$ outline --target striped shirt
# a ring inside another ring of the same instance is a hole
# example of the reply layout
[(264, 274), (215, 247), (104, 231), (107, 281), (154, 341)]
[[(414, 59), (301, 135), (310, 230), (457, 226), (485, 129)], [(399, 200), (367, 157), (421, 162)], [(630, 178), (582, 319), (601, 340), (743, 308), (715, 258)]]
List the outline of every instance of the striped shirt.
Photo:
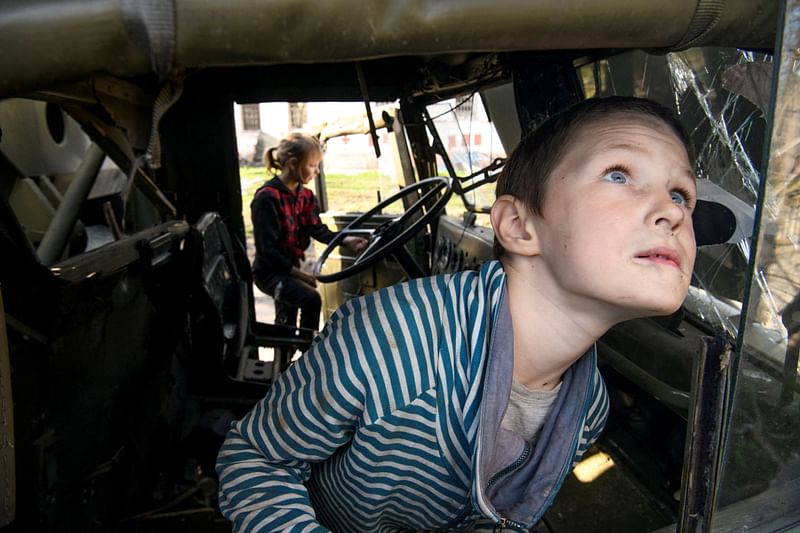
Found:
[[(253, 410), (232, 427), (219, 453), (217, 468), (220, 480), (220, 508), (238, 531), (386, 531), (474, 528), (476, 519), (500, 520), (493, 500), (475, 472), (494, 468), (491, 459), (482, 464), (478, 455), (489, 456), (494, 443), (478, 445), (485, 377), (494, 321), (500, 315), (506, 277), (499, 262), (487, 262), (480, 270), (425, 278), (393, 286), (345, 303), (333, 316), (307, 353), (286, 371)], [(554, 492), (573, 463), (577, 461), (602, 428), (607, 412), (607, 401), (593, 353), (583, 366), (591, 372), (581, 383), (587, 399), (569, 407), (575, 411), (572, 442), (557, 442), (564, 464), (546, 466), (562, 474), (541, 482)], [(561, 404), (572, 401), (560, 395)]]

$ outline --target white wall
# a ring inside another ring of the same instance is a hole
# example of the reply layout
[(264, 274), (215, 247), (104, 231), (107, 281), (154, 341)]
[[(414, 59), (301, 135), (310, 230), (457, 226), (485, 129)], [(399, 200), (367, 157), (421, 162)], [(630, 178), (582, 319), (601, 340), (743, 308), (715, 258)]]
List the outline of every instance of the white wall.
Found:
[[(348, 171), (356, 171), (368, 169), (383, 168), (384, 164), (391, 164), (388, 157), (381, 157), (380, 161), (376, 159), (370, 135), (357, 134), (330, 139), (327, 144), (325, 163), (327, 170)], [(461, 124), (461, 129), (468, 126), (469, 130), (459, 129), (456, 122), (448, 119), (446, 115), (436, 122), (442, 141), (449, 150), (455, 151), (462, 147), (464, 137), (468, 137), (473, 151), (489, 153), (494, 157), (502, 154), (502, 146), (491, 124), (476, 118), (484, 115), (478, 98), (474, 102), (476, 119), (467, 124)], [(312, 131), (318, 131), (323, 124), (332, 122), (341, 117), (357, 117), (366, 111), (362, 102), (311, 102), (306, 104), (307, 121), (305, 127)], [(278, 140), (289, 132), (289, 104), (285, 102), (259, 104), (261, 129)], [(241, 105), (235, 104), (235, 117), (240, 161), (251, 161), (259, 131), (242, 131)], [(388, 136), (385, 130), (379, 130), (378, 134), (382, 153), (389, 153)], [(446, 111), (449, 107), (443, 104), (440, 111)]]

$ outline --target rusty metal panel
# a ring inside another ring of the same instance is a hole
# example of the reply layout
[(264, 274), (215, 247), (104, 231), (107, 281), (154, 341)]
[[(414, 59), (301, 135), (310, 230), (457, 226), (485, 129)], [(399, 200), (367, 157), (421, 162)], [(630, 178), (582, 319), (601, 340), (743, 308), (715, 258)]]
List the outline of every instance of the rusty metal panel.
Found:
[(9, 352), (2, 295), (0, 290), (0, 528), (12, 522), (15, 518), (16, 500), (15, 496), (16, 488), (14, 443), (14, 424)]

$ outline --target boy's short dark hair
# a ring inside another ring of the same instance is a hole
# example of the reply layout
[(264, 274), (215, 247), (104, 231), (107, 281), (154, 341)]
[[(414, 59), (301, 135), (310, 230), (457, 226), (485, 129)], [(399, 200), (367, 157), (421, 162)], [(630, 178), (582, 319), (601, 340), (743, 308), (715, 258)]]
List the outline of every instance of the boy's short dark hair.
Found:
[[(612, 115), (636, 115), (653, 117), (663, 122), (678, 136), (688, 153), (690, 162), (693, 166), (693, 150), (689, 136), (675, 114), (668, 108), (652, 100), (625, 96), (587, 99), (571, 106), (560, 112), (549, 117), (523, 138), (507, 160), (498, 178), (496, 186), (496, 196), (509, 194), (523, 201), (534, 214), (541, 215), (549, 177), (581, 126)], [(494, 257), (500, 257), (504, 250), (495, 238)]]

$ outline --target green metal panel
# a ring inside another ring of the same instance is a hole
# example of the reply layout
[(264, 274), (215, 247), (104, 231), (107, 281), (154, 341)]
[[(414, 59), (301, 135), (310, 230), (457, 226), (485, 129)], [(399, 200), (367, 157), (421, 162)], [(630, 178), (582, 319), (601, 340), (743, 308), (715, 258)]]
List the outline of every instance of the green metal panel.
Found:
[(7, 339), (6, 322), (2, 296), (2, 292), (0, 290), (0, 527), (7, 525), (14, 520), (16, 503), (16, 487), (14, 442), (14, 424), (9, 352)]

